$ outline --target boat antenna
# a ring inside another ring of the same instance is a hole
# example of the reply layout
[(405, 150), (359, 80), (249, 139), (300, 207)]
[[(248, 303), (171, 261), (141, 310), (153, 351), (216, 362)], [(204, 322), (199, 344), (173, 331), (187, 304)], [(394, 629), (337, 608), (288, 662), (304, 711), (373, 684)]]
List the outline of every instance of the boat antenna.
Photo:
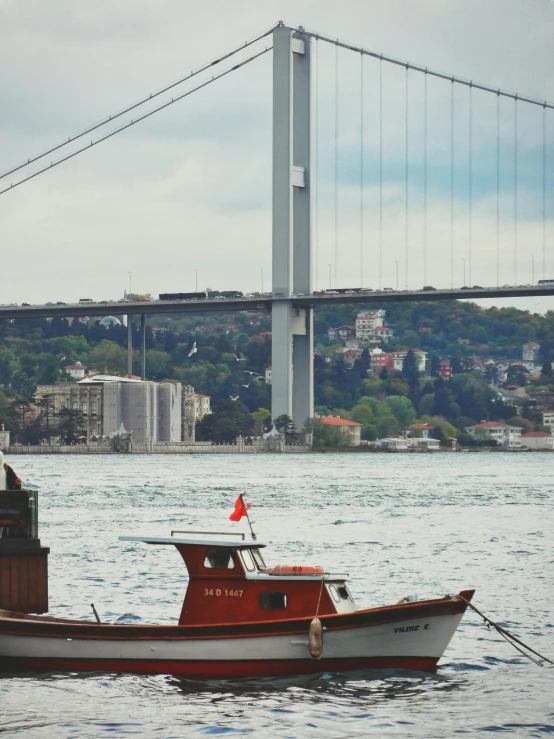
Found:
[(243, 504), (247, 519), (250, 528), (252, 539), (255, 540), (257, 539), (256, 535), (253, 530), (251, 521), (250, 520), (248, 512), (248, 507), (250, 507), (250, 504), (245, 503), (244, 499), (243, 494), (240, 494), (240, 497)]

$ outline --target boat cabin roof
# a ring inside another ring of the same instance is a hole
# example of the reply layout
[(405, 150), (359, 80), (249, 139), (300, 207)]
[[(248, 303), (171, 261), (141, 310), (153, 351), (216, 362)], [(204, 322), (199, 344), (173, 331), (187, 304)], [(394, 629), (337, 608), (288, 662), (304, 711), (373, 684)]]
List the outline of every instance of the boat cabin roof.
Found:
[(173, 536), (167, 537), (139, 536), (119, 536), (119, 541), (129, 541), (140, 542), (157, 545), (190, 545), (232, 548), (232, 549), (259, 548), (265, 547), (267, 545), (257, 540), (240, 540), (238, 541), (230, 539), (226, 540), (222, 539), (198, 538), (182, 538)]

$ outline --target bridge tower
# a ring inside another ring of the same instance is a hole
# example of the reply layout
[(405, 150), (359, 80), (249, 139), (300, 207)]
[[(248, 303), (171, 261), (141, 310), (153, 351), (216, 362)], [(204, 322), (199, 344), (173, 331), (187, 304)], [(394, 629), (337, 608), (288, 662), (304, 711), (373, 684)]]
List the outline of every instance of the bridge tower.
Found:
[(280, 24), (273, 32), (273, 183), (272, 206), (272, 288), (274, 300), (272, 306), (272, 414), (273, 420), (284, 413), (292, 418), (297, 429), (301, 430), (306, 419), (313, 417), (313, 311), (311, 307), (295, 307), (290, 299), (293, 293), (312, 294), (312, 280), (310, 160), (311, 154), (310, 133), (311, 93), (310, 36)]

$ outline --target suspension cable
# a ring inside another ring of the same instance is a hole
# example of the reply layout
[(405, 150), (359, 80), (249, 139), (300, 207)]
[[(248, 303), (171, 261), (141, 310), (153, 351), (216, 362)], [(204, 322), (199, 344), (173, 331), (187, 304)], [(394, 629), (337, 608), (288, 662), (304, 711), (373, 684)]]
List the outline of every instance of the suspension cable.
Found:
[(514, 249), (513, 257), (514, 261), (513, 270), (514, 268), (514, 286), (517, 286), (517, 260), (518, 238), (518, 115), (517, 96), (514, 101), (514, 221), (513, 225), (514, 231), (513, 237)]
[(131, 121), (98, 139), (91, 142), (68, 155), (56, 161), (51, 162), (49, 166), (45, 167), (9, 186), (0, 191), (0, 195), (12, 190), (16, 187), (28, 181), (91, 148), (147, 118), (164, 109), (195, 92), (201, 89), (244, 66), (271, 50), (270, 46), (255, 54), (230, 68), (225, 70), (184, 93), (176, 97), (154, 109)]
[(319, 278), (319, 43), (316, 39), (315, 50), (315, 76), (316, 80), (315, 89), (315, 129), (314, 133), (315, 141), (315, 167), (316, 171), (315, 180), (315, 218), (314, 241), (314, 252), (315, 278), (314, 283), (316, 292), (318, 290)]
[(408, 290), (409, 258), (409, 70), (406, 65), (405, 84), (405, 154), (406, 158), (405, 165), (405, 289)]
[(338, 99), (339, 91), (338, 56), (338, 46), (336, 46), (335, 53), (335, 287), (338, 287), (338, 276), (339, 272), (338, 265), (338, 239), (339, 217), (338, 213), (339, 203), (339, 190), (338, 186), (339, 174), (339, 161), (338, 142), (339, 120), (339, 97)]
[(546, 133), (546, 105), (543, 109), (543, 151), (542, 194), (542, 276), (543, 280), (546, 279), (546, 170), (547, 148), (546, 144), (547, 138)]
[(382, 289), (383, 285), (383, 66), (381, 60), (379, 68), (379, 178), (380, 182), (379, 191), (379, 279), (379, 288)]
[(454, 170), (455, 160), (454, 151), (455, 153), (454, 126), (454, 105), (455, 101), (454, 94), (454, 80), (452, 80), (451, 91), (450, 142), (450, 230), (450, 240), (451, 282), (451, 287), (454, 288)]
[(29, 165), (90, 133), (107, 124), (112, 122), (123, 115), (152, 100), (198, 75), (207, 70), (217, 65), (273, 33), (274, 27), (264, 33), (238, 47), (209, 63), (195, 70), (191, 71), (189, 75), (174, 82), (140, 100), (88, 127), (80, 133), (70, 137), (65, 141), (60, 143), (16, 166), (0, 174), (1, 179)]
[(473, 89), (470, 85), (469, 90), (469, 110), (468, 133), (468, 284), (471, 285), (472, 279), (472, 238), (473, 184), (473, 93)]
[(298, 31), (312, 37), (348, 50), (363, 54), (389, 63), (408, 68), (414, 71), (429, 74), (435, 77), (484, 91), (502, 95), (503, 96), (543, 107), (554, 109), (554, 103), (491, 87), (487, 85), (434, 70), (391, 57), (387, 57), (381, 53), (355, 46), (317, 33), (295, 28)]
[(363, 288), (364, 285), (364, 56), (360, 55), (360, 148), (360, 283)]
[(425, 74), (424, 81), (424, 130), (423, 153), (423, 166), (423, 220), (423, 275), (424, 277), (423, 284), (427, 285), (427, 230), (428, 204), (427, 200), (428, 196), (428, 76)]
[(500, 287), (500, 95), (497, 95), (496, 118), (496, 275), (497, 287)]

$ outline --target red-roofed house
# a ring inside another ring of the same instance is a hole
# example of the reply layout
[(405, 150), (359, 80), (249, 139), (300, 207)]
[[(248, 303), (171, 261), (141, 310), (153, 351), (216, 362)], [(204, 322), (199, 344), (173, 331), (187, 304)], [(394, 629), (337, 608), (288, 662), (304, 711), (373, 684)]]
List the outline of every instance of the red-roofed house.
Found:
[(323, 425), (337, 428), (347, 436), (349, 446), (356, 446), (360, 445), (361, 437), (361, 431), (362, 425), (352, 421), (338, 417), (316, 417), (315, 421), (323, 424)]
[(450, 379), (452, 376), (452, 368), (450, 359), (443, 359), (440, 363), (440, 367), (438, 372), (439, 376), (445, 379)]
[(431, 432), (436, 427), (425, 424), (419, 423), (415, 423), (403, 428), (402, 434), (406, 437), (413, 437), (428, 438), (430, 430)]
[(535, 431), (537, 432), (530, 432), (522, 435), (521, 438), (522, 446), (524, 446), (531, 449), (554, 450), (554, 437), (546, 432)]
[(64, 366), (64, 370), (70, 374), (73, 379), (80, 380), (85, 377), (85, 368), (81, 362), (77, 361), (74, 365), (68, 365)]

